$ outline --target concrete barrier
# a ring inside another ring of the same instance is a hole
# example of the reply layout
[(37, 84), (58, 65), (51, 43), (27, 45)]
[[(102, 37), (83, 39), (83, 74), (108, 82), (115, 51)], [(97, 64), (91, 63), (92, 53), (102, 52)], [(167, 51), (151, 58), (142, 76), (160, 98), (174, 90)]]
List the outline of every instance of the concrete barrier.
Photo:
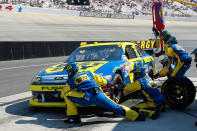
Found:
[(71, 42), (67, 41), (65, 42), (0, 42), (0, 61), (7, 60), (25, 59), (32, 58), (50, 57), (57, 56), (66, 56), (68, 55), (80, 45), (80, 42)]
[[(59, 56), (66, 56), (73, 52), (76, 48), (80, 46), (81, 41), (36, 41), (38, 42), (34, 41), (33, 42), (29, 41), (25, 42), (26, 41), (17, 42), (11, 41), (13, 42), (0, 42), (0, 61), (7, 60), (25, 59), (32, 58), (50, 57)], [(156, 48), (156, 41), (154, 40), (150, 40), (152, 41), (131, 41), (137, 44), (142, 48), (149, 50), (153, 48)], [(98, 41), (98, 43), (111, 42), (118, 42), (116, 41)], [(94, 42), (94, 41), (88, 41), (87, 44), (95, 43)]]

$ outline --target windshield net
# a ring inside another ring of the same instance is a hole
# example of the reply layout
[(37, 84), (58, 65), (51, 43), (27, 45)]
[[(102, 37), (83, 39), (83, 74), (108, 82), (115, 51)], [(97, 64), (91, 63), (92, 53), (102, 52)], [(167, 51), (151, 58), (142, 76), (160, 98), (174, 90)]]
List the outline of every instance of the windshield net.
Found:
[(102, 46), (97, 46), (83, 47), (76, 49), (70, 56), (66, 62), (73, 61), (79, 62), (86, 61), (106, 61), (121, 60), (121, 47), (117, 45), (104, 45)]

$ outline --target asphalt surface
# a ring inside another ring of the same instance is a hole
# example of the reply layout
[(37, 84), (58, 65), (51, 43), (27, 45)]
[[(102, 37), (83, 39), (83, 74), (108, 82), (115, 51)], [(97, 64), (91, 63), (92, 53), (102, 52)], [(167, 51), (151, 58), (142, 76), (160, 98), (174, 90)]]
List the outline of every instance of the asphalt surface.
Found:
[[(69, 130), (74, 131), (78, 130), (85, 131), (89, 130), (96, 131), (101, 130), (126, 131), (130, 130), (163, 131), (183, 131), (187, 130), (192, 131), (196, 131), (197, 127), (193, 124), (197, 119), (197, 97), (195, 100), (188, 108), (181, 110), (173, 110), (167, 107), (166, 112), (162, 113), (159, 119), (154, 121), (148, 118), (145, 122), (130, 122), (106, 110), (94, 107), (88, 108), (80, 108), (79, 110), (82, 117), (82, 124), (75, 125), (71, 124), (71, 125), (63, 123), (63, 119), (65, 118), (65, 108), (42, 108), (36, 109), (29, 107), (28, 102), (31, 96), (31, 92), (29, 92), (29, 84), (34, 75), (41, 70), (50, 66), (64, 61), (67, 57), (54, 57), (52, 58), (46, 58), (22, 60), (10, 61), (0, 61), (0, 90), (0, 130), (8, 131), (15, 130), (28, 131), (41, 130), (51, 131), (56, 130)], [(57, 40), (81, 40), (85, 41), (90, 40), (100, 41), (109, 40), (122, 40), (120, 41), (129, 40), (146, 40), (152, 37), (151, 30), (152, 23), (148, 20), (119, 20), (96, 18), (88, 18), (70, 17), (49, 15), (21, 14), (4, 12), (0, 12), (0, 27), (1, 31), (0, 36), (0, 41), (5, 41), (42, 40), (46, 41)], [(184, 22), (180, 21), (172, 22), (167, 22), (169, 30), (176, 34), (184, 48), (190, 52), (195, 48), (197, 48), (197, 40), (196, 36), (197, 30), (197, 22)], [(197, 70), (193, 62), (192, 66), (188, 72), (188, 76), (196, 79)], [(122, 103), (130, 107), (140, 101), (132, 98)]]
[[(122, 41), (139, 40), (147, 40), (154, 37), (152, 33), (152, 20), (115, 19), (97, 18), (70, 16), (44, 14), (24, 13), (10, 12), (0, 11), (0, 27), (1, 31), (0, 36), (0, 41), (88, 41)], [(166, 21), (166, 29), (175, 34), (178, 40), (197, 40), (196, 34), (197, 34), (197, 21), (188, 22), (190, 21)]]
[(29, 85), (31, 81), (34, 76), (35, 75), (42, 70), (48, 67), (56, 64), (60, 62), (64, 62), (65, 61), (67, 57), (65, 56), (63, 57), (58, 57), (34, 59), (19, 60), (9, 61), (0, 61), (0, 86), (1, 90), (0, 93), (0, 97), (2, 97), (19, 93), (27, 91), (29, 91)]

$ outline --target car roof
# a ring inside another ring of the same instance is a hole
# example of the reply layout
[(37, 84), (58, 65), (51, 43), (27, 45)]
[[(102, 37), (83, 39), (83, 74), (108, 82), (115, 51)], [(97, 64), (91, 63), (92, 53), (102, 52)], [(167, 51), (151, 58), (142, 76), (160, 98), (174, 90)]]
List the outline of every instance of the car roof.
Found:
[(106, 43), (108, 42), (104, 43), (101, 43), (95, 42), (92, 44), (87, 44), (86, 42), (82, 42), (80, 46), (81, 47), (86, 47), (95, 46), (108, 45), (122, 45), (120, 46), (125, 45), (135, 45), (135, 43), (131, 42), (112, 42)]

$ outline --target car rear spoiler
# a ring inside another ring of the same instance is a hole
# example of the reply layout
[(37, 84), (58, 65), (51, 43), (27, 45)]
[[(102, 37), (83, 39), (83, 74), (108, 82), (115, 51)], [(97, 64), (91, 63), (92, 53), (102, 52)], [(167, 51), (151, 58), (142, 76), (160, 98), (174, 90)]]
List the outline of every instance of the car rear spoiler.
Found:
[(159, 45), (157, 44), (157, 40), (153, 39), (146, 41), (130, 41), (137, 44), (143, 49), (146, 50), (151, 50), (159, 48)]
[[(160, 47), (159, 48), (159, 43), (157, 43), (161, 41), (159, 40), (154, 39), (150, 39), (147, 41), (130, 41), (130, 42), (138, 44), (141, 48), (145, 50), (149, 55), (154, 55), (155, 51), (156, 53)], [(81, 46), (88, 44), (88, 42), (81, 42), (80, 45)], [(89, 43), (94, 43), (96, 45), (100, 42), (91, 42)]]
[[(130, 41), (137, 44), (141, 47), (141, 48), (145, 50), (146, 52), (147, 53), (152, 56), (153, 56), (155, 52), (157, 52), (160, 47), (159, 48), (159, 44), (156, 39), (151, 39), (147, 41)], [(160, 43), (160, 40), (159, 41)]]

